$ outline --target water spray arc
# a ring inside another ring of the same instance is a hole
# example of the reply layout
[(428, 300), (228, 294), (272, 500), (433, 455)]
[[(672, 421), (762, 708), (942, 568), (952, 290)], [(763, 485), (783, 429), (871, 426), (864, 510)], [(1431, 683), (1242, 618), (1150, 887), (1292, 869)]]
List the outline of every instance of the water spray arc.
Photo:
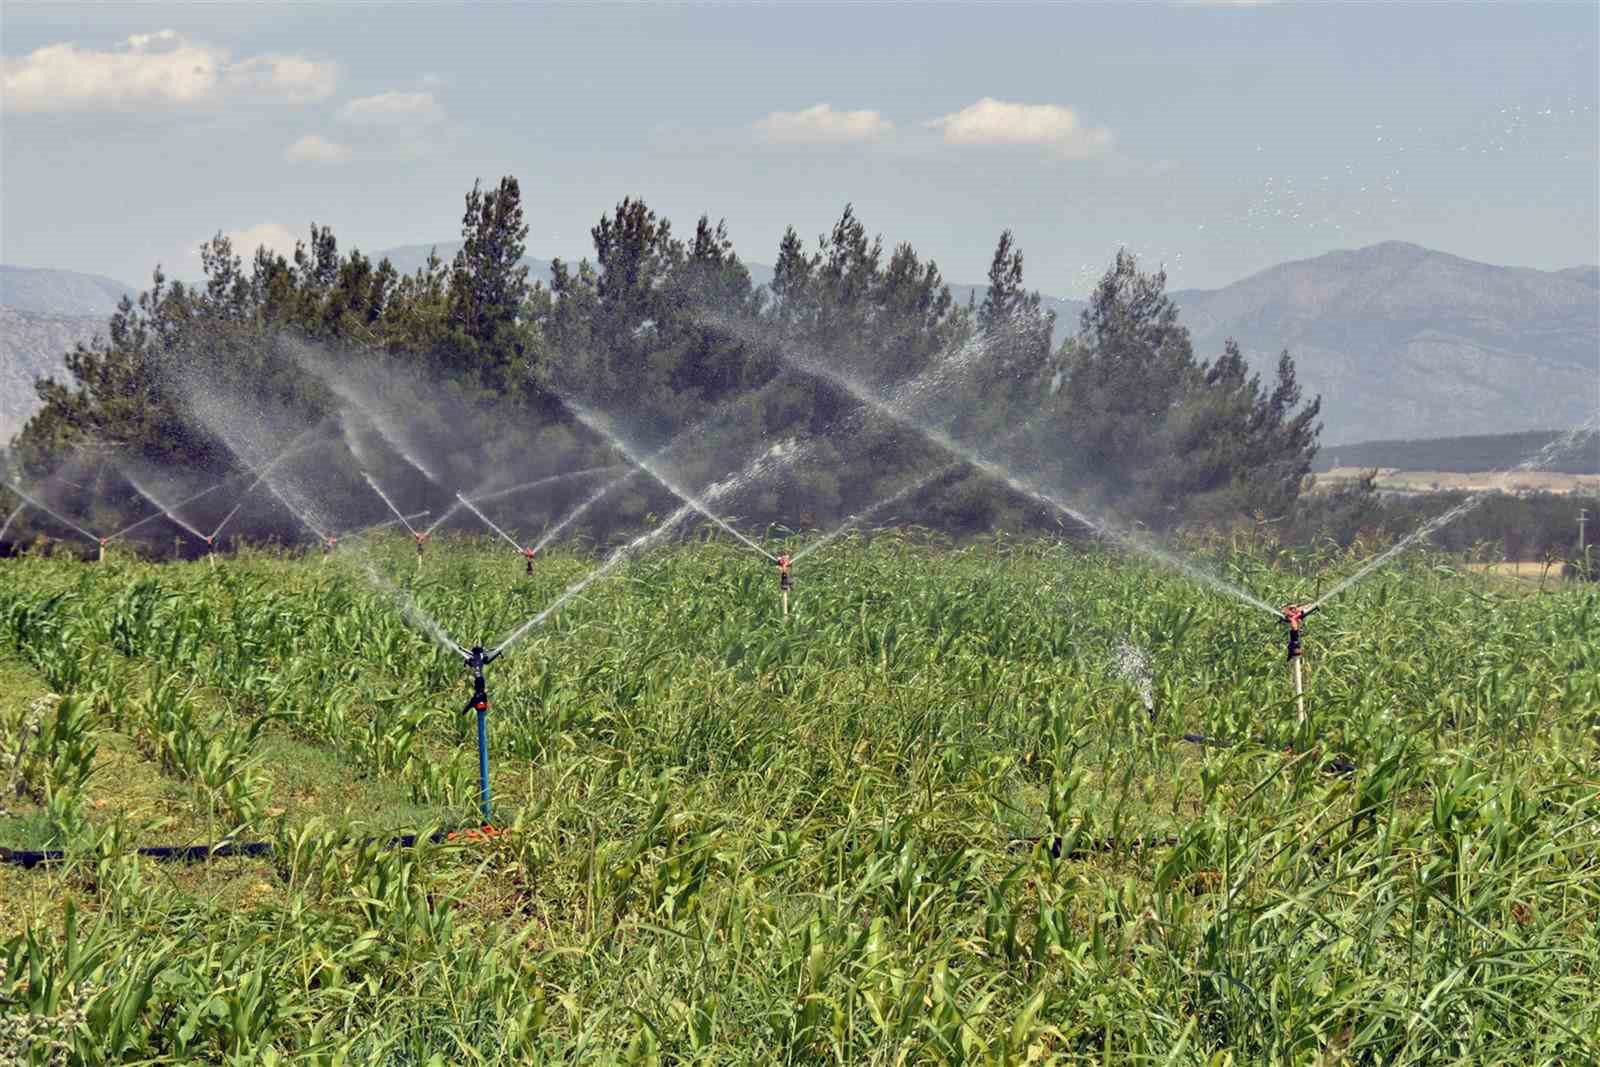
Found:
[[(105, 547), (108, 539), (92, 533), (43, 504), (8, 480), (0, 479), (0, 483), (15, 494), (25, 503), (61, 522), (99, 548), (99, 558), (103, 560)], [(11, 522), (8, 518), (7, 525)]]
[(1278, 610), (1259, 597), (1129, 532), (1119, 530), (1072, 507), (1050, 492), (1017, 475), (976, 449), (960, 443), (941, 430), (919, 423), (898, 405), (878, 395), (870, 387), (840, 372), (778, 346), (778, 353), (781, 359), (803, 372), (828, 381), (864, 404), (918, 433), (950, 454), (963, 460), (1021, 494), (1036, 500), (1099, 535), (1164, 565), (1174, 568), (1217, 591), (1270, 614), (1277, 615)]
[(792, 562), (797, 562), (816, 551), (871, 517), (931, 486), (955, 470), (963, 466), (965, 461), (959, 459), (938, 468), (935, 472), (920, 479), (889, 496), (879, 500), (851, 515), (827, 534), (805, 546), (794, 555)]
[[(1401, 540), (1373, 558), (1318, 597), (1311, 607), (1318, 607), (1358, 583), (1409, 547), (1478, 506), (1501, 490), (1501, 485), (1476, 492), (1445, 512), (1428, 521)], [(1523, 462), (1506, 471), (1502, 475), (1540, 469), (1600, 431), (1600, 414), (1578, 427), (1560, 436)]]
[(3, 524), (0, 524), (0, 539), (3, 539), (14, 521), (17, 517), (27, 505), (25, 501), (20, 501), (17, 505), (9, 514)]
[(157, 512), (126, 527), (111, 536), (115, 538), (124, 535), (139, 527), (160, 517), (165, 517), (199, 540), (210, 546), (213, 541), (177, 514), (178, 510), (217, 491), (234, 479), (226, 479), (169, 507), (163, 503), (137, 480), (124, 470), (123, 476), (131, 486), (157, 508)]
[(408, 532), (413, 536), (416, 545), (417, 565), (421, 567), (425, 543), (430, 538), (426, 531), (419, 532), (410, 522), (408, 516), (401, 512), (368, 471), (361, 471), (361, 476), (377, 494), (396, 517), (397, 521), (405, 526)]
[(546, 531), (532, 547), (532, 551), (536, 553), (544, 548), (562, 532), (586, 513), (596, 504), (613, 490), (640, 473), (639, 469), (635, 468), (605, 483)]
[(781, 444), (769, 450), (740, 473), (711, 486), (702, 494), (706, 501), (699, 504), (685, 503), (655, 527), (616, 549), (602, 563), (561, 593), (553, 602), (503, 637), (493, 651), (498, 655), (525, 636), (555, 612), (632, 555), (654, 543), (696, 512), (705, 514), (705, 504), (716, 500), (730, 492), (746, 480), (761, 472), (767, 461), (775, 456), (792, 459), (793, 451), (786, 457)]
[[(603, 484), (542, 534), (532, 547), (533, 554), (542, 550), (565, 530), (585, 514), (612, 491), (638, 475), (645, 469), (637, 464), (631, 465), (619, 464), (609, 468), (614, 470), (626, 467), (621, 474)], [(669, 441), (651, 453), (647, 458), (652, 463), (669, 452), (678, 442), (695, 440), (713, 424), (715, 413), (700, 420), (693, 426), (680, 431)], [(760, 397), (775, 387), (775, 383), (769, 383), (756, 391), (753, 397)], [(769, 451), (768, 457), (776, 453)]]
[(776, 564), (777, 558), (716, 514), (692, 493), (678, 485), (667, 475), (660, 471), (652, 456), (641, 457), (610, 428), (608, 420), (583, 404), (563, 398), (565, 404), (579, 420), (618, 449), (633, 464), (643, 470), (670, 492), (691, 506), (746, 546)]
[[(532, 490), (556, 482), (610, 472), (619, 469), (615, 465), (590, 468), (548, 476), (507, 488), (484, 492), (475, 492), (466, 499), (479, 504)], [(468, 504), (459, 498), (422, 531), (429, 535)]]
[[(301, 432), (282, 452), (270, 460), (256, 475), (240, 496), (234, 507), (226, 514), (209, 536), (203, 538), (209, 546), (213, 546), (222, 531), (242, 508), (245, 502), (256, 488), (265, 482), (272, 471), (284, 461), (309, 447), (313, 443), (304, 440), (322, 429), (320, 425)], [(268, 482), (268, 489), (278, 495)], [(282, 502), (281, 495), (277, 498)]]
[(484, 514), (481, 510), (465, 497), (457, 492), (456, 497), (458, 502), (466, 507), (490, 529), (509, 544), (518, 554), (523, 553), (523, 546)]

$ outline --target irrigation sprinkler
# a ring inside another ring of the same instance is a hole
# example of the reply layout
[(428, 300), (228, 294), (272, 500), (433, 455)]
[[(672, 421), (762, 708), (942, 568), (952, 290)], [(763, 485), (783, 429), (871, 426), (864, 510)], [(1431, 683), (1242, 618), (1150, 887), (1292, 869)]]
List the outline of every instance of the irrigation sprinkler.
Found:
[(533, 560), (539, 546), (528, 547), (521, 544), (486, 515), (470, 500), (458, 492), (456, 497), (459, 504), (463, 505), (485, 524), (491, 530), (509, 544), (525, 559), (526, 573), (531, 576), (533, 572)]
[[(367, 471), (362, 471), (361, 475), (389, 508), (396, 517), (395, 521), (404, 525), (415, 539), (417, 556), (417, 565), (420, 569), (423, 559), (425, 542), (429, 539), (431, 529), (419, 531), (410, 522), (408, 516), (401, 512), (372, 476)], [(416, 466), (415, 461), (410, 461)]]
[(1297, 704), (1298, 722), (1303, 725), (1306, 719), (1303, 690), (1302, 649), (1302, 627), (1305, 619), (1320, 608), (1318, 604), (1304, 605), (1289, 604), (1282, 609), (1280, 620), (1288, 626), (1287, 645), (1287, 659), (1291, 668)]
[(789, 613), (789, 595), (792, 587), (791, 558), (787, 552), (781, 552), (774, 561), (778, 567), (779, 586), (782, 604), (783, 614), (786, 618)]
[(100, 558), (103, 558), (106, 539), (95, 534), (43, 504), (11, 482), (0, 478), (0, 483), (29, 505), (62, 523), (89, 541), (98, 545), (100, 550)]
[(484, 668), (500, 656), (503, 649), (487, 651), (480, 645), (476, 645), (464, 657), (466, 666), (473, 671), (473, 695), (463, 710), (476, 713), (476, 721), (480, 779), (480, 811), (485, 833), (492, 833), (492, 801), (489, 768), (487, 717), (490, 704), (487, 692)]

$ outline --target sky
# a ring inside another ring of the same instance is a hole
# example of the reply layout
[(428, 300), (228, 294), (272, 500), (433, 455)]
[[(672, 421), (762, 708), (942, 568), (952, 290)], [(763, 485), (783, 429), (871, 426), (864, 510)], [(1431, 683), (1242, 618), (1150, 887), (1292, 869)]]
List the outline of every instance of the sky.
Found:
[(1025, 254), (1026, 284), (1056, 296), (1082, 296), (1121, 246), (1166, 269), (1174, 288), (1217, 287), (1277, 263), (1397, 239), (1491, 263), (1556, 269), (1600, 260), (1600, 4), (1565, 4), (570, 4), (67, 4), (8, 0), (0, 10), (0, 262), (100, 273), (142, 287), (156, 263), (180, 278), (198, 273), (197, 244), (216, 232), (286, 251), (314, 220), (363, 251), (457, 239), (464, 195), (476, 179), (519, 178), (535, 256), (579, 259), (591, 251), (587, 230), (624, 195), (640, 197), (687, 234), (701, 214), (724, 219), (743, 259), (770, 264), (787, 225), (813, 244), (848, 204), (888, 246), (907, 240), (954, 282), (981, 282), (1000, 231), (1011, 228)]

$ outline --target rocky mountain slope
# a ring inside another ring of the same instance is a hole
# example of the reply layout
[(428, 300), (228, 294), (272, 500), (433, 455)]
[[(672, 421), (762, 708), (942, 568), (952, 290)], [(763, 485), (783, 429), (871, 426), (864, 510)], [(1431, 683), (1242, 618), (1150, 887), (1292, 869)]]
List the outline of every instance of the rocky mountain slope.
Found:
[(52, 375), (60, 379), (66, 377), (63, 356), (79, 342), (89, 342), (97, 333), (105, 334), (105, 317), (46, 315), (0, 306), (0, 447), (12, 437), (38, 405), (33, 383), (39, 376)]

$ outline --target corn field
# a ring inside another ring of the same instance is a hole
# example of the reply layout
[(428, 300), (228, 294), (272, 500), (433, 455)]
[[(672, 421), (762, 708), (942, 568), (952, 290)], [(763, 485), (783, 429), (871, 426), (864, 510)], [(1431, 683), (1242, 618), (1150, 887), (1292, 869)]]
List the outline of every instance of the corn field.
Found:
[[(407, 597), (465, 645), (489, 643), (544, 607), (594, 565), (583, 553), (542, 555), (530, 577), (514, 554), (468, 538), (433, 544), (421, 566), (408, 537), (371, 550), (385, 589), (345, 562), (259, 552), (198, 564), (0, 560), (0, 847), (64, 850), (62, 863), (0, 867), (0, 1063), (1196, 1064), (1586, 1064), (1600, 1057), (1600, 594), (1573, 584), (1533, 592), (1424, 556), (1373, 575), (1307, 622), (1304, 722), (1285, 670), (1283, 626), (1173, 573), (1098, 551), (999, 540), (961, 547), (888, 534), (837, 542), (799, 566), (786, 618), (771, 565), (722, 541), (696, 541), (630, 562), (571, 602), (488, 669), (496, 835), (447, 833), (479, 825), (475, 727), (463, 665), (406, 623), (394, 598)], [(1307, 599), (1359, 560), (1217, 550), (1207, 563), (1276, 603)], [(172, 865), (137, 855), (143, 845), (270, 841), (271, 855)]]

